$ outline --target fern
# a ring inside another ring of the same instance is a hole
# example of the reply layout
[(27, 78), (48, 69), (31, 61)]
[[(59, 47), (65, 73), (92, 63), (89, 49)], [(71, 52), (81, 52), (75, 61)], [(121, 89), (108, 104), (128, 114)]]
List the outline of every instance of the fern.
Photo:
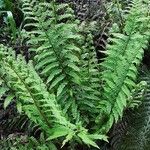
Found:
[[(71, 21), (70, 16), (73, 20), (73, 15), (68, 11), (70, 11), (67, 5), (56, 5), (53, 0), (51, 3), (41, 3), (37, 6), (33, 6), (35, 1), (24, 1), (23, 9), (24, 11), (26, 24), (25, 27), (26, 28), (29, 26), (34, 26), (33, 30), (29, 32), (31, 38), (28, 43), (32, 44), (30, 50), (36, 53), (35, 59), (36, 65), (36, 69), (40, 74), (49, 88), (49, 91), (53, 91), (57, 96), (57, 101), (62, 104), (63, 104), (62, 109), (63, 107), (64, 112), (68, 112), (68, 109), (71, 108), (73, 117), (76, 121), (79, 120), (79, 114), (77, 110), (76, 97), (74, 92), (74, 88), (75, 88), (80, 84), (80, 80), (79, 73), (80, 69), (78, 67), (80, 49), (76, 45), (74, 41), (80, 40), (80, 36), (76, 32), (76, 24)], [(70, 20), (70, 24), (67, 20), (67, 24), (62, 23), (63, 19)], [(62, 16), (57, 14), (62, 11), (66, 11)], [(36, 21), (30, 24), (30, 19)], [(45, 13), (42, 12), (45, 11)]]
[[(141, 111), (137, 112), (137, 110), (139, 110), (145, 102), (145, 96), (147, 95), (147, 91), (148, 85), (145, 83), (147, 83), (144, 77), (140, 78), (140, 80), (142, 80), (138, 85), (137, 83), (136, 89), (133, 90), (132, 95), (132, 96), (129, 101), (129, 105), (126, 109), (124, 113), (123, 118), (114, 125), (110, 133), (110, 144), (109, 144), (112, 149), (120, 150), (118, 149), (122, 148), (123, 143), (127, 140), (124, 138), (130, 136), (130, 130), (131, 126), (135, 123), (135, 119), (138, 115), (137, 114), (141, 115), (140, 112)], [(131, 134), (133, 134), (132, 131)], [(134, 122), (133, 124), (131, 123)], [(107, 143), (106, 146), (108, 145)], [(128, 145), (127, 148), (129, 147)]]
[[(112, 148), (117, 150), (122, 149), (122, 150), (135, 149), (143, 150), (144, 149), (148, 149), (149, 147), (149, 139), (150, 141), (149, 132), (149, 71), (146, 69), (144, 69), (144, 72), (140, 71), (140, 75), (139, 80), (147, 82), (147, 87), (145, 92), (143, 96), (143, 101), (141, 105), (137, 108), (131, 111), (132, 110), (128, 110), (124, 116), (124, 121), (123, 119), (122, 124), (124, 124), (124, 127), (119, 127), (118, 125), (114, 128), (113, 135), (111, 142), (112, 144)], [(121, 133), (121, 136), (118, 135)]]
[[(80, 102), (80, 104), (84, 106), (83, 107), (83, 112), (85, 112), (86, 113), (81, 115), (85, 117), (83, 118), (87, 118), (87, 123), (91, 123), (93, 120), (95, 123), (95, 118), (98, 112), (98, 109), (95, 107), (98, 105), (99, 99), (101, 95), (100, 91), (101, 89), (101, 84), (100, 86), (101, 81), (100, 78), (100, 74), (98, 62), (96, 57), (96, 53), (94, 47), (92, 34), (90, 34), (90, 26), (89, 24), (84, 22), (80, 26), (80, 31), (83, 36), (84, 34), (84, 45), (82, 48), (80, 66), (81, 70), (81, 74), (82, 86), (81, 84), (82, 92), (79, 88), (78, 92), (80, 96), (81, 95), (82, 96), (78, 98)], [(82, 104), (87, 104), (85, 105)], [(93, 113), (90, 112), (92, 111)]]
[(31, 57), (30, 62), (26, 61), (22, 55), (18, 55), (10, 48), (0, 45), (0, 96), (5, 100), (4, 104), (6, 108), (14, 98), (17, 102), (18, 111), (27, 115), (30, 120), (36, 124), (46, 134), (46, 141), (54, 140), (57, 144), (57, 139), (62, 142), (62, 148), (68, 141), (72, 148), (76, 146), (75, 142), (78, 143), (83, 143), (99, 148), (96, 142), (100, 140), (108, 141), (106, 135), (114, 123), (116, 123), (122, 116), (125, 108), (134, 107), (137, 103), (136, 99), (132, 99), (136, 96), (136, 78), (138, 67), (143, 57), (144, 50), (148, 44), (150, 27), (149, 18), (148, 0), (133, 0), (131, 7), (127, 15), (124, 15), (125, 25), (121, 26), (121, 30), (111, 31), (107, 46), (106, 57), (103, 62), (99, 65), (93, 45), (93, 37), (91, 34), (91, 29), (83, 22), (79, 26), (79, 21), (75, 19), (72, 9), (66, 4), (59, 5), (55, 0), (48, 2), (33, 0), (25, 0), (21, 2), (25, 18), (23, 24), (24, 28), (21, 33), (26, 39)]
[(14, 95), (12, 90), (10, 90), (8, 86), (6, 80), (5, 82), (4, 77), (6, 74), (2, 71), (4, 70), (0, 69), (0, 99), (2, 99), (3, 97), (4, 105), (5, 110), (10, 103), (15, 97), (15, 95)]
[[(150, 145), (149, 144), (150, 140), (149, 121), (149, 86), (149, 72), (146, 71), (144, 75), (142, 75), (141, 79), (146, 81), (148, 85), (148, 87), (144, 96), (144, 98), (143, 102), (140, 107), (133, 112), (131, 116), (128, 124), (127, 129), (128, 134), (123, 136), (121, 141), (119, 145), (123, 150), (128, 149), (140, 149), (138, 150), (148, 149)], [(133, 121), (134, 119), (134, 123)]]
[[(84, 38), (77, 28), (78, 26), (78, 22), (72, 14), (72, 10), (68, 9), (68, 5), (64, 4), (58, 5), (53, 1), (50, 3), (43, 3), (39, 4), (38, 8), (31, 6), (35, 3), (27, 3), (26, 1), (24, 6), (23, 4), (23, 9), (26, 16), (25, 19), (25, 29), (29, 26), (33, 26), (32, 30), (28, 32), (30, 37), (29, 44), (31, 44), (31, 48), (30, 51), (35, 51), (35, 57), (36, 69), (49, 88), (49, 92), (54, 92), (57, 96), (57, 101), (61, 105), (66, 116), (68, 115), (68, 109), (73, 113), (68, 116), (74, 121), (78, 123), (81, 119), (83, 123), (88, 122), (88, 117), (81, 117), (85, 114), (91, 117), (95, 118), (95, 115), (89, 113), (97, 106), (99, 98), (99, 93), (98, 89), (100, 81), (98, 74), (97, 65), (96, 54), (95, 54), (91, 35), (88, 33), (87, 40), (85, 46), (80, 46), (83, 44)], [(84, 66), (86, 62), (81, 60), (89, 59), (89, 66)], [(84, 58), (83, 54), (84, 55), (90, 55), (89, 58)], [(30, 23), (30, 19), (35, 20), (35, 23)], [(45, 10), (50, 13), (42, 13)], [(51, 21), (46, 19), (51, 17)], [(64, 25), (64, 17), (66, 23)], [(91, 83), (93, 87), (90, 88)], [(61, 15), (58, 13), (61, 12)], [(88, 77), (83, 77), (86, 76), (88, 75)], [(27, 12), (30, 11), (30, 13)], [(37, 47), (34, 46), (37, 45)], [(88, 102), (91, 101), (91, 103)]]
[[(118, 121), (119, 117), (122, 117), (123, 111), (124, 109), (127, 105), (127, 100), (128, 98), (131, 94), (131, 90), (134, 88), (135, 84), (136, 76), (137, 72), (137, 68), (140, 63), (142, 59), (143, 53), (144, 53), (143, 48), (145, 48), (148, 42), (149, 36), (149, 25), (148, 6), (140, 0), (136, 1), (133, 1), (133, 4), (125, 23), (125, 26), (123, 30), (124, 32), (123, 34), (119, 33), (112, 33), (113, 37), (113, 38), (108, 39), (110, 40), (112, 44), (107, 45), (107, 52), (108, 56), (105, 60), (101, 65), (104, 67), (104, 71), (102, 73), (102, 79), (104, 82), (104, 88), (103, 99), (100, 103), (101, 114), (100, 116), (104, 115), (106, 116), (104, 120), (101, 120), (101, 127), (100, 131), (103, 132), (107, 132), (111, 127), (113, 123)], [(141, 5), (143, 9), (138, 9), (141, 8)], [(105, 119), (106, 123), (104, 121)]]
[[(54, 104), (53, 103), (55, 103), (55, 99), (54, 95), (49, 95), (44, 85), (42, 85), (42, 82), (39, 77), (38, 79), (37, 77), (36, 82), (34, 82), (28, 78), (30, 78), (33, 79), (38, 76), (34, 71), (34, 70), (31, 65), (26, 66), (25, 62), (22, 60), (18, 58), (18, 60), (15, 61), (10, 57), (8, 57), (8, 58), (4, 55), (6, 58), (4, 58), (3, 65), (4, 66), (2, 66), (5, 71), (5, 72), (9, 72), (9, 73), (6, 78), (7, 81), (10, 80), (9, 85), (15, 90), (16, 90), (16, 96), (20, 98), (22, 102), (26, 103), (27, 106), (24, 106), (23, 110), (24, 109), (25, 109), (27, 113), (32, 107), (33, 105), (33, 115), (36, 111), (37, 114), (41, 115), (41, 117), (46, 124), (50, 127), (50, 122), (46, 119), (44, 114), (40, 108), (40, 104), (37, 104), (39, 103), (41, 103), (43, 107), (53, 107)], [(54, 109), (53, 112), (55, 112), (58, 120), (62, 120), (64, 123), (67, 122), (62, 119), (60, 115), (58, 111), (57, 113), (58, 110), (54, 110), (57, 108), (52, 108)], [(54, 102), (50, 105), (52, 106), (47, 106), (48, 104), (47, 105), (49, 98), (51, 102)], [(35, 121), (33, 117), (33, 120), (36, 122), (41, 122), (41, 121), (38, 117)], [(36, 103), (38, 102), (36, 102), (37, 97), (38, 98), (40, 102)], [(17, 61), (22, 65), (18, 66), (17, 63)], [(22, 73), (21, 74), (21, 69), (24, 69), (24, 72)], [(47, 114), (51, 115), (50, 111), (45, 114), (49, 115)], [(30, 71), (30, 76), (28, 76), (28, 72)], [(37, 108), (34, 107), (33, 104), (34, 103)], [(27, 86), (31, 83), (30, 87)], [(34, 94), (31, 93), (32, 89)], [(18, 91), (20, 92), (17, 93), (17, 90)], [(30, 114), (27, 115), (30, 116)], [(20, 73), (19, 71), (20, 69)], [(23, 75), (23, 79), (22, 77)], [(42, 93), (40, 92), (44, 92)], [(36, 99), (34, 98), (36, 97)], [(45, 103), (44, 101), (45, 99)], [(39, 110), (39, 114), (38, 112)], [(2, 50), (2, 47), (1, 48)], [(38, 86), (39, 85), (41, 86)], [(44, 93), (45, 92), (45, 95)]]
[(48, 139), (49, 140), (51, 140), (62, 136), (66, 136), (66, 140), (64, 140), (63, 145), (70, 140), (77, 134), (78, 137), (83, 140), (84, 143), (98, 147), (96, 144), (93, 140), (96, 139), (102, 139), (106, 140), (106, 137), (104, 135), (88, 134), (86, 129), (85, 129), (79, 125), (75, 125), (71, 123), (65, 118), (61, 109), (57, 103), (56, 99), (54, 94), (50, 94), (47, 90), (46, 86), (45, 85), (34, 69), (32, 65), (32, 63), (26, 64), (25, 60), (20, 56), (18, 56), (16, 60), (14, 55), (11, 49), (6, 50), (8, 49), (7, 48), (1, 45), (0, 49), (1, 51), (1, 67), (6, 74), (5, 80), (10, 82), (9, 83), (10, 89), (13, 89), (18, 100), (22, 105), (22, 109), (31, 120), (37, 124), (39, 124), (43, 130), (47, 133)]

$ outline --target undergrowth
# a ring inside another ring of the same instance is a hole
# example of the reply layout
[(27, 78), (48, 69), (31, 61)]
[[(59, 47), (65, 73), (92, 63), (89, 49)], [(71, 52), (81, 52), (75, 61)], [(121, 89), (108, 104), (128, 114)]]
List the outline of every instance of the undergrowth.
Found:
[[(117, 1), (118, 10), (121, 14), (121, 22), (114, 21), (112, 27), (107, 35), (106, 49), (100, 51), (105, 57), (99, 59), (97, 53), (93, 40), (93, 35), (95, 24), (93, 21), (81, 22), (74, 14), (74, 12), (67, 3), (59, 3), (54, 0), (49, 2), (32, 0), (24, 0), (19, 2), (24, 18), (18, 29), (15, 23), (15, 18), (8, 16), (8, 25), (10, 25), (11, 38), (13, 42), (9, 43), (5, 42), (1, 42), (0, 47), (0, 96), (4, 103), (5, 109), (11, 105), (15, 101), (18, 112), (22, 116), (27, 116), (25, 124), (28, 122), (31, 128), (37, 127), (40, 132), (39, 140), (35, 137), (25, 138), (23, 142), (29, 143), (24, 146), (22, 142), (16, 142), (17, 138), (14, 140), (3, 140), (5, 147), (11, 147), (12, 143), (16, 143), (15, 148), (20, 149), (33, 149), (35, 143), (38, 149), (52, 149), (54, 150), (58, 148), (75, 149), (80, 146), (100, 149), (102, 141), (109, 142), (109, 134), (114, 124), (121, 120), (126, 109), (133, 109), (142, 103), (142, 98), (136, 99), (137, 95), (145, 88), (146, 83), (144, 82), (138, 84), (137, 79), (138, 71), (144, 55), (144, 51), (148, 47), (150, 36), (150, 29), (149, 0), (133, 0), (126, 8), (126, 4), (120, 8)], [(19, 52), (11, 44), (16, 44), (18, 39), (20, 39), (21, 45), (25, 45), (29, 57), (24, 56), (25, 52), (22, 52), (23, 46), (21, 46)], [(142, 83), (141, 89), (137, 90)], [(112, 13), (109, 9), (108, 13)]]

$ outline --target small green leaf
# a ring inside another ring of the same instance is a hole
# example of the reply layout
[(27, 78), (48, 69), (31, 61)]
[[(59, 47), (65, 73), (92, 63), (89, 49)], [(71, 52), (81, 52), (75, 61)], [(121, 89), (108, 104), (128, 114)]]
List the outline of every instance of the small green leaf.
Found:
[(99, 140), (103, 140), (107, 142), (109, 142), (108, 139), (109, 138), (105, 135), (94, 134), (90, 134), (89, 137), (92, 139)]
[(44, 75), (45, 74), (51, 71), (51, 69), (58, 67), (59, 67), (59, 64), (56, 62), (54, 62), (50, 64), (45, 67), (41, 73), (42, 74)]
[(90, 145), (99, 149), (100, 149), (96, 143), (89, 137), (90, 136), (83, 132), (79, 133), (78, 135), (82, 140), (85, 144)]
[(61, 148), (64, 147), (65, 144), (72, 139), (75, 133), (74, 132), (70, 132), (66, 137), (66, 138), (63, 142)]
[(47, 80), (47, 84), (52, 81), (55, 76), (61, 73), (62, 69), (56, 69), (58, 70), (54, 70), (50, 75)]
[(14, 95), (11, 95), (7, 96), (7, 97), (4, 102), (4, 109), (6, 109), (13, 99), (14, 97)]
[(51, 90), (53, 87), (54, 87), (65, 78), (65, 75), (62, 74), (56, 78), (52, 83), (50, 87)]
[(19, 113), (22, 113), (22, 105), (19, 101), (17, 104), (17, 109)]
[(17, 30), (15, 21), (13, 15), (11, 11), (7, 11), (7, 18), (10, 26), (10, 30), (11, 29), (14, 40), (16, 40), (16, 34)]
[(80, 71), (79, 67), (74, 64), (75, 63), (68, 62), (68, 66), (77, 72), (79, 72)]
[(64, 136), (66, 136), (69, 132), (68, 128), (67, 128), (63, 126), (55, 126), (55, 127), (51, 129), (51, 133), (50, 134), (52, 135), (48, 137), (47, 141), (58, 138)]
[(57, 90), (57, 96), (59, 96), (60, 95), (67, 84), (67, 83), (62, 82), (64, 83), (60, 84)]
[(8, 89), (4, 87), (0, 87), (0, 97), (3, 96)]

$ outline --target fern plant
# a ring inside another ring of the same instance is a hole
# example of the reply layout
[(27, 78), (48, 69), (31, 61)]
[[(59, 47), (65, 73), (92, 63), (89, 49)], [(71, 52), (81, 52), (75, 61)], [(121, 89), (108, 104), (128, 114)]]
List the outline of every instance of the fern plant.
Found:
[(14, 89), (16, 97), (18, 98), (19, 102), (19, 103), (23, 104), (22, 109), (31, 120), (40, 125), (43, 130), (45, 130), (48, 135), (48, 140), (51, 140), (62, 136), (66, 136), (67, 134), (66, 140), (64, 140), (63, 145), (69, 140), (71, 140), (76, 134), (86, 143), (94, 146), (97, 147), (97, 145), (91, 140), (104, 138), (106, 141), (106, 137), (102, 135), (88, 135), (87, 130), (82, 127), (79, 126), (81, 125), (75, 125), (71, 123), (65, 118), (61, 109), (57, 103), (55, 95), (48, 92), (46, 86), (36, 72), (33, 67), (31, 63), (27, 64), (26, 63), (22, 56), (18, 56), (15, 60), (15, 56), (12, 50), (5, 47), (1, 45), (1, 67), (6, 74), (5, 79), (9, 85), (11, 89)]
[[(38, 9), (33, 3), (29, 3), (25, 2), (25, 8), (23, 4), (23, 8), (26, 22), (25, 26), (25, 30), (29, 26), (33, 25), (34, 29), (28, 32), (30, 38), (29, 43), (31, 47), (30, 51), (35, 51), (35, 56), (36, 70), (38, 71), (45, 82), (49, 87), (49, 92), (53, 91), (57, 96), (57, 101), (61, 104), (62, 108), (66, 115), (69, 109), (71, 113), (71, 120), (77, 123), (81, 121), (80, 117), (84, 114), (90, 115), (90, 110), (88, 114), (86, 113), (86, 106), (91, 110), (95, 108), (94, 104), (88, 101), (98, 101), (94, 103), (98, 103), (99, 96), (98, 98), (93, 94), (93, 90), (96, 92), (92, 87), (90, 90), (92, 92), (87, 91), (87, 84), (90, 88), (90, 82), (85, 80), (85, 75), (89, 73), (90, 70), (94, 69), (93, 64), (91, 68), (91, 66), (86, 66), (82, 63), (80, 63), (85, 55), (89, 55), (90, 52), (93, 55), (93, 59), (96, 64), (96, 57), (94, 58), (95, 53), (89, 49), (91, 47), (82, 46), (84, 40), (82, 36), (77, 32), (79, 32), (77, 28), (78, 24), (78, 20), (75, 20), (75, 17), (70, 9), (66, 4), (56, 5), (53, 0), (51, 3), (38, 5)], [(47, 13), (43, 14), (44, 9), (49, 12), (51, 12), (49, 17)], [(29, 19), (34, 17), (35, 22), (30, 23)], [(47, 18), (51, 18), (51, 21), (47, 20)], [(45, 22), (41, 26), (40, 22)], [(89, 52), (86, 52), (86, 48), (88, 48)], [(28, 14), (28, 11), (33, 12)], [(60, 11), (62, 15), (59, 15)], [(66, 23), (64, 23), (64, 17)], [(91, 58), (88, 58), (90, 62)], [(86, 69), (86, 72), (82, 71)], [(82, 122), (84, 123), (84, 117)], [(92, 39), (89, 40), (91, 43)], [(97, 83), (99, 84), (97, 79)], [(39, 24), (39, 26), (36, 25)]]
[[(36, 67), (35, 65), (36, 70), (40, 72), (40, 74), (48, 86), (49, 90), (53, 92), (57, 95), (57, 101), (62, 103), (62, 99), (64, 102), (64, 106), (62, 106), (65, 112), (67, 112), (68, 108), (71, 107), (72, 115), (74, 119), (78, 120), (79, 116), (77, 109), (75, 92), (74, 88), (80, 84), (79, 69), (77, 65), (79, 61), (78, 56), (81, 50), (74, 44), (73, 40), (80, 40), (79, 35), (75, 34), (73, 30), (76, 30), (76, 25), (72, 22), (68, 22), (66, 26), (64, 23), (60, 24), (61, 20), (68, 19), (68, 17), (74, 17), (69, 12), (63, 15), (58, 16), (57, 13), (64, 10), (69, 11), (66, 5), (58, 5), (60, 6), (55, 5), (53, 0), (51, 3), (42, 3), (37, 6), (32, 2), (28, 1), (24, 1), (23, 8), (25, 16), (25, 21), (28, 23), (24, 25), (26, 29), (29, 25), (34, 27), (34, 29), (28, 33), (31, 37), (29, 42), (31, 46), (31, 51), (35, 51)], [(29, 21), (31, 19), (36, 21), (31, 23)], [(48, 20), (50, 17), (51, 21)], [(45, 13), (42, 11), (45, 10)]]
[[(138, 148), (140, 150), (144, 149), (148, 149), (150, 145), (149, 143), (150, 139), (149, 124), (149, 114), (148, 116), (149, 110), (149, 71), (144, 71), (146, 72), (141, 74), (143, 75), (140, 75), (141, 80), (143, 80), (147, 82), (147, 89), (144, 95), (144, 99), (142, 104), (140, 105), (138, 109), (135, 109), (135, 110), (132, 114), (129, 119), (129, 121), (126, 131), (127, 129), (128, 134), (124, 135), (123, 136), (121, 142), (120, 141), (119, 145), (123, 150), (128, 149), (136, 149)], [(134, 120), (134, 122), (131, 121)], [(130, 140), (131, 139), (133, 140)], [(130, 145), (127, 145), (128, 144)]]
[[(148, 1), (134, 0), (126, 18), (125, 25), (122, 33), (118, 32), (112, 32), (106, 52), (107, 56), (104, 60), (104, 62), (99, 65), (97, 61), (92, 41), (92, 37), (89, 30), (81, 31), (78, 25), (79, 21), (75, 19), (72, 9), (66, 4), (59, 5), (53, 0), (49, 3), (45, 2), (41, 2), (34, 0), (22, 0), (22, 9), (24, 13), (24, 31), (31, 56), (31, 60), (27, 62), (22, 55), (16, 55), (13, 49), (0, 44), (0, 66), (1, 88), (0, 96), (5, 98), (6, 107), (14, 97), (17, 101), (18, 109), (20, 113), (25, 113), (35, 124), (39, 125), (45, 134), (48, 141), (59, 139), (63, 146), (68, 142), (73, 143), (76, 141), (79, 143), (84, 143), (99, 148), (96, 142), (99, 140), (108, 140), (106, 135), (114, 123), (122, 117), (124, 109), (130, 104), (130, 98), (135, 85), (137, 69), (142, 59), (143, 53), (150, 37), (149, 32), (150, 27), (148, 7), (147, 5)], [(81, 33), (86, 33), (85, 35)]]
[[(149, 68), (145, 68), (139, 71), (139, 77), (138, 81), (145, 81), (147, 84), (143, 94), (142, 95), (142, 99), (143, 99), (141, 104), (133, 110), (128, 109), (124, 115), (123, 120), (116, 125), (113, 130), (111, 138), (111, 143), (110, 143), (112, 148), (117, 150), (122, 149), (122, 150), (139, 149), (143, 150), (144, 149), (148, 149), (149, 147), (149, 142), (150, 138), (149, 133), (149, 92), (149, 72), (147, 69)], [(135, 100), (140, 100), (142, 90), (137, 94), (138, 96), (134, 97), (137, 99)]]
[[(101, 122), (102, 126), (100, 130), (102, 132), (108, 132), (111, 127), (113, 123), (118, 121), (119, 117), (122, 117), (123, 111), (127, 104), (127, 99), (131, 96), (131, 91), (135, 85), (136, 76), (137, 72), (137, 68), (141, 61), (143, 56), (144, 50), (148, 44), (149, 36), (149, 12), (148, 5), (143, 2), (139, 0), (140, 1), (133, 1), (131, 11), (130, 9), (129, 14), (126, 19), (125, 26), (122, 33), (112, 33), (113, 38), (108, 39), (111, 43), (107, 45), (107, 56), (105, 60), (102, 64), (104, 70), (102, 73), (102, 79), (104, 83), (103, 88), (103, 99), (100, 103), (100, 108), (101, 113), (100, 116), (105, 116)], [(138, 9), (141, 5), (143, 9)], [(146, 26), (143, 24), (147, 24)]]

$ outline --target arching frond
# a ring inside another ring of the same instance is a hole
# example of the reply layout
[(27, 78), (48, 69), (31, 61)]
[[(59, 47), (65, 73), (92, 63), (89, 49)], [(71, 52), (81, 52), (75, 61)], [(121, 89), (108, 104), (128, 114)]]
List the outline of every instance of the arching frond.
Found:
[(88, 145), (91, 145), (98, 148), (97, 144), (94, 141), (97, 139), (103, 139), (107, 141), (107, 137), (105, 135), (89, 134), (88, 134), (87, 130), (80, 125), (75, 125), (69, 122), (66, 117), (65, 117), (63, 112), (57, 102), (54, 94), (48, 92), (46, 85), (43, 82), (33, 67), (32, 63), (27, 64), (22, 56), (19, 56), (16, 58), (12, 50), (7, 48), (2, 45), (0, 45), (0, 49), (1, 67), (5, 72), (6, 76), (5, 75), (5, 79), (9, 84), (9, 88), (14, 90), (19, 103), (21, 103), (22, 109), (22, 110), (32, 121), (41, 126), (41, 127), (46, 133), (48, 139), (46, 140), (50, 140), (58, 138), (63, 136), (67, 136), (63, 143), (64, 146), (64, 144), (77, 136), (79, 138), (85, 143)]
[[(131, 94), (131, 90), (134, 88), (135, 84), (136, 76), (137, 72), (137, 68), (141, 61), (143, 56), (144, 50), (143, 50), (147, 45), (149, 37), (149, 19), (148, 12), (149, 10), (147, 4), (143, 3), (144, 2), (140, 0), (136, 1), (133, 1), (133, 4), (128, 16), (126, 20), (125, 26), (123, 30), (125, 34), (117, 33), (113, 33), (113, 38), (110, 39), (110, 40), (112, 44), (107, 45), (107, 52), (108, 56), (102, 64), (104, 68), (102, 78), (104, 82), (104, 88), (103, 99), (100, 103), (100, 107), (102, 114), (106, 116), (106, 121), (108, 116), (108, 120), (105, 124), (103, 121), (104, 124), (101, 131), (105, 131), (107, 132), (111, 127), (113, 123), (118, 121), (119, 117), (121, 117), (123, 113), (124, 108), (127, 106), (127, 100), (130, 96)], [(137, 8), (141, 8), (142, 5), (142, 10)], [(142, 25), (145, 24), (145, 26)]]
[[(149, 71), (145, 70), (142, 72), (140, 76), (140, 80), (147, 82), (147, 87), (146, 91), (144, 95), (142, 104), (137, 108), (132, 111), (126, 113), (124, 117), (128, 117), (128, 122), (122, 135), (122, 137), (118, 137), (118, 139), (114, 137), (112, 139), (116, 145), (113, 145), (113, 148), (117, 150), (121, 150), (119, 149), (125, 150), (140, 149), (138, 150), (148, 149), (150, 145), (149, 146), (150, 138), (150, 132), (149, 127), (150, 129), (149, 116), (149, 111), (150, 113), (149, 104), (149, 90), (150, 86), (149, 82), (150, 76)], [(118, 133), (118, 127), (116, 127), (115, 131), (117, 135)]]
[[(76, 103), (77, 103), (76, 97), (74, 91), (75, 88), (78, 88), (78, 85), (80, 85), (80, 78), (79, 74), (80, 70), (78, 66), (80, 53), (80, 49), (77, 45), (77, 41), (81, 39), (79, 34), (77, 34), (77, 25), (75, 21), (71, 11), (67, 4), (58, 5), (53, 1), (50, 3), (41, 3), (37, 5), (34, 5), (34, 1), (25, 0), (23, 5), (23, 9), (25, 16), (25, 20), (26, 24), (25, 25), (26, 31), (28, 27), (34, 27), (28, 33), (31, 39), (27, 42), (32, 46), (30, 50), (35, 52), (35, 58), (36, 68), (45, 82), (49, 88), (49, 92), (54, 92), (57, 96), (57, 101), (63, 105), (64, 113), (71, 109), (73, 118), (77, 121), (79, 118), (79, 111), (77, 111), (78, 107)], [(65, 19), (66, 25), (64, 22)]]

